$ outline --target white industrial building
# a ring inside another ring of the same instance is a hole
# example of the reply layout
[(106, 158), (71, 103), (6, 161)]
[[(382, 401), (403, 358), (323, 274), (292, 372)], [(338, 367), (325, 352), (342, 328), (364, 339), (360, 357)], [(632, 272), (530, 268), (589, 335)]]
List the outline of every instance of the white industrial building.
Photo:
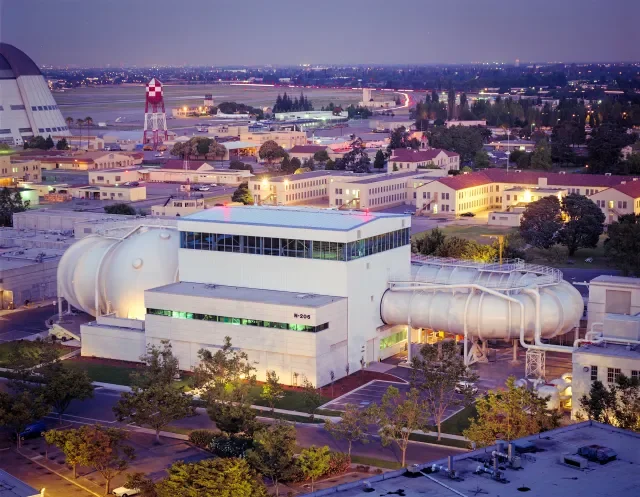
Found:
[(65, 121), (38, 66), (23, 52), (11, 45), (4, 43), (0, 43), (0, 143), (18, 146), (35, 136), (62, 135), (66, 136), (70, 134)]

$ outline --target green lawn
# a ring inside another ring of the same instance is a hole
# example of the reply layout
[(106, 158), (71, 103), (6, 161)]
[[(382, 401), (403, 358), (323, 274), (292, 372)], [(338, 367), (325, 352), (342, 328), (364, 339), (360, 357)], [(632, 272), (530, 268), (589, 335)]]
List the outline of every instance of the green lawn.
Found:
[(467, 429), (470, 424), (469, 418), (473, 418), (477, 417), (477, 412), (476, 405), (475, 403), (468, 406), (442, 423), (442, 432), (445, 433), (457, 435), (462, 435), (463, 430)]
[[(12, 352), (30, 358), (35, 362), (41, 348), (39, 342), (35, 341), (23, 341), (4, 342), (0, 343), (0, 367), (7, 367), (9, 364), (9, 359)], [(62, 355), (62, 351), (68, 351), (60, 347), (59, 351)]]
[(352, 463), (355, 464), (378, 467), (393, 470), (402, 469), (402, 464), (396, 461), (392, 461), (371, 457), (356, 455), (352, 455), (351, 458)]
[(92, 381), (108, 383), (120, 385), (131, 385), (130, 374), (135, 369), (127, 367), (81, 361), (68, 360), (64, 362), (65, 367), (80, 370), (86, 371)]
[[(518, 228), (481, 225), (448, 225), (438, 228), (447, 236), (456, 236), (475, 241), (479, 243), (487, 244), (491, 244), (497, 241), (493, 238), (490, 238), (484, 235), (507, 235), (518, 231)], [(420, 237), (432, 230), (428, 230), (412, 235), (412, 240), (415, 240), (416, 237)]]
[[(566, 268), (570, 267), (591, 269), (606, 268), (613, 268), (604, 254), (604, 242), (607, 235), (601, 235), (597, 248), (580, 248), (573, 257), (569, 257), (566, 247), (558, 245), (549, 249), (544, 249), (530, 248), (527, 252), (527, 262), (555, 267)], [(584, 261), (588, 258), (594, 258), (590, 264)]]
[[(275, 405), (276, 408), (301, 412), (310, 412), (308, 407), (304, 403), (304, 397), (302, 392), (289, 390), (285, 390), (283, 398), (278, 401)], [(267, 402), (260, 398), (260, 395), (262, 391), (262, 386), (258, 385), (251, 388), (250, 393), (251, 403), (255, 405), (268, 406)], [(323, 397), (323, 403), (329, 402), (331, 399), (327, 397)]]

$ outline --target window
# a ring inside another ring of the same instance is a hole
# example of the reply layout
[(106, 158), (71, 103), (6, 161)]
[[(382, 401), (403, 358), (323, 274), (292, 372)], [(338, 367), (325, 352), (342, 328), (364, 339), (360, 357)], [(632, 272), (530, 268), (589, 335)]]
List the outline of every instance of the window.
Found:
[(11, 110), (25, 110), (25, 106), (23, 105), (10, 105)]
[(640, 381), (640, 370), (632, 370), (631, 373), (631, 379), (633, 380)]
[(598, 366), (596, 365), (592, 365), (590, 368), (590, 377), (591, 381), (596, 381), (598, 378)]
[(618, 379), (621, 374), (621, 369), (619, 368), (608, 368), (607, 371), (607, 382), (610, 383), (615, 383)]
[(11, 129), (7, 129), (9, 128), (5, 129), (0, 129), (0, 134), (11, 134)]

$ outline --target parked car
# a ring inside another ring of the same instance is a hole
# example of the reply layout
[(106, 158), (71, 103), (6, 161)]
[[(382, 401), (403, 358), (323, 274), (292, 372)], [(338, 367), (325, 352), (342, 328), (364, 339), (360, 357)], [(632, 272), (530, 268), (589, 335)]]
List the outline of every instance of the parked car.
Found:
[(130, 181), (130, 186), (134, 186), (135, 187), (139, 186), (139, 182), (135, 181), (131, 182)]
[(405, 210), (404, 213), (406, 215), (414, 215), (415, 213), (415, 211), (409, 210)]
[(210, 187), (208, 186), (200, 186), (199, 188), (198, 186), (198, 191), (209, 191), (210, 189)]
[[(24, 431), (19, 434), (21, 440), (24, 440), (32, 438), (40, 437), (47, 429), (45, 424), (42, 420), (27, 426)], [(11, 436), (15, 439), (15, 433)]]
[(461, 217), (475, 217), (475, 214), (471, 212), (466, 212), (461, 214)]
[(115, 489), (112, 491), (113, 495), (117, 496), (118, 497), (128, 497), (132, 496), (137, 495), (140, 493), (140, 489), (129, 489), (123, 486), (124, 487), (119, 487)]
[(477, 386), (473, 383), (465, 381), (459, 381), (454, 389), (455, 393), (462, 393), (470, 389), (471, 393), (475, 395), (478, 391), (478, 390)]

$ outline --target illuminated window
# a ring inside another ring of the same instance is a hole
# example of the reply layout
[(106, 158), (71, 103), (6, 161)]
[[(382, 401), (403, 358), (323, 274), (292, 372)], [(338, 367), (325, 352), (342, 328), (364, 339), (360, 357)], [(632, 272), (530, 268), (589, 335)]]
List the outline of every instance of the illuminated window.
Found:
[(591, 381), (596, 381), (598, 378), (598, 366), (594, 365), (592, 365), (590, 369), (590, 377)]

